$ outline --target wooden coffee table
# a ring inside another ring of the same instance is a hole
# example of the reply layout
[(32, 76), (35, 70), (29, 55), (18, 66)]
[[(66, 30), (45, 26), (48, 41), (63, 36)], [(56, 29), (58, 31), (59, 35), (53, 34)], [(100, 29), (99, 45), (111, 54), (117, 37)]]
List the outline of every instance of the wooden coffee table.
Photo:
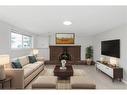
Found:
[(54, 69), (54, 74), (56, 77), (57, 75), (59, 79), (67, 79), (71, 77), (69, 76), (73, 76), (73, 70), (72, 65), (66, 66), (66, 69), (63, 70), (62, 68), (61, 70), (59, 65), (56, 65)]

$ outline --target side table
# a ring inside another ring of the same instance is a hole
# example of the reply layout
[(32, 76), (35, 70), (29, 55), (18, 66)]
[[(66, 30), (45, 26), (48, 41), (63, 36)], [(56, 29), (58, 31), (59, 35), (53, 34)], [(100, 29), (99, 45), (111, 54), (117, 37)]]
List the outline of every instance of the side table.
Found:
[(12, 77), (8, 76), (6, 76), (6, 78), (2, 80), (0, 80), (0, 84), (2, 85), (2, 89), (4, 89), (4, 85), (7, 81), (8, 82), (10, 83), (10, 87), (11, 89), (11, 84)]

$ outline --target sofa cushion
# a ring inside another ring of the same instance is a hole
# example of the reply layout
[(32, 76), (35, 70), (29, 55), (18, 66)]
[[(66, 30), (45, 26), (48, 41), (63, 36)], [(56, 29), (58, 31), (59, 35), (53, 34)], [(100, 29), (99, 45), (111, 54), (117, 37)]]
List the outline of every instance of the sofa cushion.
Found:
[(28, 56), (29, 60), (29, 63), (33, 63), (37, 62), (37, 60), (35, 56)]
[(26, 69), (24, 69), (24, 78), (28, 77), (30, 75), (34, 72), (34, 69), (28, 68)]
[(38, 61), (38, 62), (33, 63), (35, 64), (28, 64), (23, 67), (23, 69), (31, 68), (32, 69), (36, 69), (40, 67), (40, 66), (44, 64), (44, 62), (43, 62)]
[(28, 77), (28, 76), (36, 70), (42, 65), (43, 65), (43, 62), (36, 62), (33, 64), (28, 64), (23, 67), (24, 71), (24, 78)]
[(26, 56), (22, 56), (24, 57), (20, 57), (18, 58), (20, 63), (21, 63), (22, 66), (24, 66), (28, 64), (29, 62), (28, 57)]
[(35, 62), (33, 65), (33, 68), (34, 66), (36, 70), (38, 68), (42, 65), (44, 65), (44, 62), (38, 61), (39, 62)]
[(22, 68), (22, 66), (19, 61), (18, 59), (13, 62), (12, 63), (12, 67), (15, 68)]

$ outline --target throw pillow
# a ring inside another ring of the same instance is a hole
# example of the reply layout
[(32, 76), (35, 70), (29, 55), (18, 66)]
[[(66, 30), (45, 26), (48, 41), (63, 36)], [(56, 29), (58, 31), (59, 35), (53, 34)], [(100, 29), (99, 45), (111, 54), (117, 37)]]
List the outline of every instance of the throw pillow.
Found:
[(28, 56), (29, 60), (29, 63), (33, 63), (37, 62), (37, 60), (35, 56)]
[(22, 68), (22, 67), (18, 59), (16, 61), (12, 62), (13, 68)]
[(15, 68), (15, 65), (13, 63), (11, 64), (12, 68)]

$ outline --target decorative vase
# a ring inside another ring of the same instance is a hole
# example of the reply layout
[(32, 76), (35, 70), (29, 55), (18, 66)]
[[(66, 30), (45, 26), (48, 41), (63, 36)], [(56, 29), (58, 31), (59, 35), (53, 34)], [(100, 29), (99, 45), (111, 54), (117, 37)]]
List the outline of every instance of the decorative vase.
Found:
[(0, 65), (0, 80), (4, 80), (6, 77), (4, 69), (4, 65)]
[(64, 68), (66, 63), (66, 60), (61, 60), (62, 68)]

